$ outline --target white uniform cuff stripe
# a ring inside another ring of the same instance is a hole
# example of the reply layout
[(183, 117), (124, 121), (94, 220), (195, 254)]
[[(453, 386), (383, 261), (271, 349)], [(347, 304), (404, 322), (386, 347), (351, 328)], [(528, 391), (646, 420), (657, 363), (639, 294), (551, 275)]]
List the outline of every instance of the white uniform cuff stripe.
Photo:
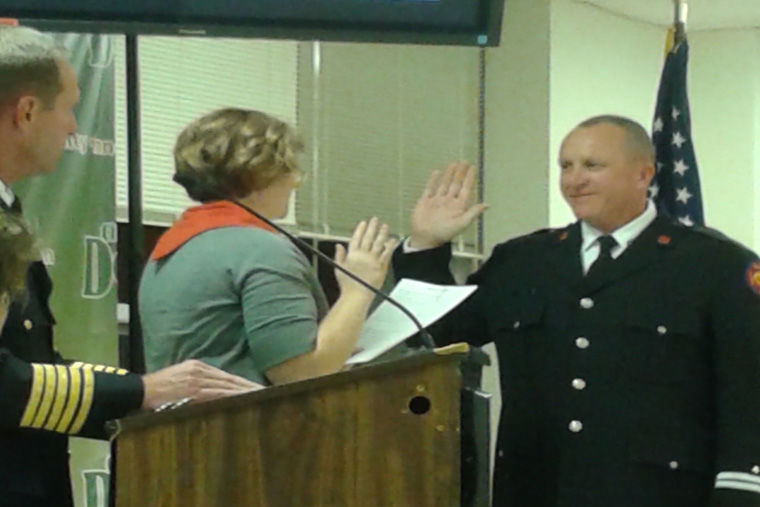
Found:
[(752, 474), (741, 472), (719, 472), (716, 477), (716, 483), (726, 480), (731, 481), (737, 481), (750, 483), (755, 485), (760, 486), (760, 476)]
[(751, 492), (760, 493), (760, 485), (753, 483), (739, 481), (725, 480), (716, 480), (715, 488), (731, 489), (749, 491)]

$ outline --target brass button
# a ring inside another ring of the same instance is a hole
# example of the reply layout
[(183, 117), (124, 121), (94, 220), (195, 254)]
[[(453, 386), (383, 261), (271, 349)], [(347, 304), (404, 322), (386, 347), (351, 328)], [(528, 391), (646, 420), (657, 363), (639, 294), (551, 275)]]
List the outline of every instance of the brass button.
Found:
[(667, 328), (663, 325), (659, 325), (657, 328), (657, 333), (660, 335), (665, 335), (667, 332)]
[(572, 380), (572, 387), (577, 390), (581, 390), (585, 389), (586, 385), (586, 381), (584, 379), (580, 378), (576, 378)]
[(31, 330), (33, 326), (33, 324), (31, 320), (27, 319), (25, 321), (24, 319), (23, 325), (26, 330)]
[(519, 320), (518, 320), (513, 323), (513, 328), (515, 329), (519, 329), (521, 324)]
[(581, 308), (586, 309), (590, 309), (594, 307), (594, 300), (588, 297), (585, 297), (580, 300), (580, 304)]
[(751, 472), (756, 475), (759, 475), (760, 473), (760, 466), (756, 465), (755, 465), (751, 468)]
[(679, 462), (675, 460), (673, 460), (669, 462), (669, 468), (672, 470), (677, 470), (679, 467)]
[(581, 421), (577, 420), (573, 420), (569, 423), (568, 427), (571, 432), (576, 433), (580, 432), (583, 429), (583, 425)]
[(590, 343), (590, 342), (587, 338), (583, 337), (580, 337), (576, 338), (575, 343), (576, 347), (580, 349), (585, 349), (589, 347)]

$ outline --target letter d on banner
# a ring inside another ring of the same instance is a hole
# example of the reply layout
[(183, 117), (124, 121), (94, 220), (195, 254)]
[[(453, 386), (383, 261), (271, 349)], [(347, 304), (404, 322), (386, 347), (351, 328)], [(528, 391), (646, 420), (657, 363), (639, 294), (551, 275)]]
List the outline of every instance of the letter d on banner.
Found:
[(114, 273), (116, 253), (113, 247), (116, 241), (116, 224), (112, 222), (102, 224), (100, 236), (85, 235), (83, 239), (84, 243), (84, 274), (82, 290), (82, 297), (89, 299), (100, 299), (106, 296), (115, 284), (116, 277)]
[(85, 507), (106, 507), (109, 493), (109, 472), (106, 470), (87, 470), (82, 473), (85, 483)]

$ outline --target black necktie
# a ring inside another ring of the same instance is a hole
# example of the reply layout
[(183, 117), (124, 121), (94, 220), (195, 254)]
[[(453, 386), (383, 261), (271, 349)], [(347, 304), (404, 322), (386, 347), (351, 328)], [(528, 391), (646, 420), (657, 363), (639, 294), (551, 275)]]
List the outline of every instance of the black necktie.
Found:
[(600, 247), (600, 251), (598, 256), (594, 263), (591, 266), (586, 276), (589, 277), (597, 275), (604, 272), (612, 264), (613, 260), (611, 254), (611, 250), (617, 245), (617, 241), (611, 236), (602, 236), (597, 239)]
[(20, 214), (22, 213), (22, 209), (20, 199), (16, 196), (10, 207), (10, 210), (16, 213)]

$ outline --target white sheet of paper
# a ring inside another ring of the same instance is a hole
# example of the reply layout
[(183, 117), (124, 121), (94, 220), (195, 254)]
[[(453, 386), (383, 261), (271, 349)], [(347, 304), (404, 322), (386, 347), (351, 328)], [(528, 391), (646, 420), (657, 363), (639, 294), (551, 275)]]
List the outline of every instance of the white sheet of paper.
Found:
[[(453, 309), (476, 290), (477, 286), (437, 285), (410, 279), (401, 279), (389, 295), (410, 311), (425, 327), (431, 324)], [(346, 364), (351, 365), (369, 361), (403, 341), (417, 332), (417, 327), (403, 312), (385, 300), (373, 312), (365, 323), (358, 342), (359, 351), (350, 358)]]

